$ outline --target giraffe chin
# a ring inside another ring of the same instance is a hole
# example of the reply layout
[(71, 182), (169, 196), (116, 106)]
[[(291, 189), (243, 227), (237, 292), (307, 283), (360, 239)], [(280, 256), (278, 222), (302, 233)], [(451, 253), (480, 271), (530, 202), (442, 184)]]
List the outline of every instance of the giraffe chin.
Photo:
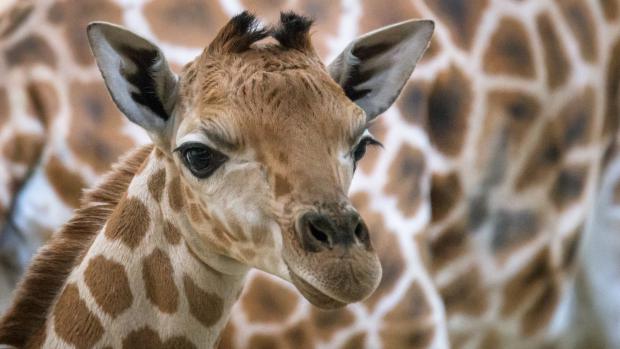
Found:
[(348, 304), (335, 299), (331, 297), (320, 291), (316, 288), (293, 272), (289, 269), (289, 273), (292, 282), (295, 286), (306, 299), (312, 304), (320, 308), (325, 309), (335, 309), (342, 308)]

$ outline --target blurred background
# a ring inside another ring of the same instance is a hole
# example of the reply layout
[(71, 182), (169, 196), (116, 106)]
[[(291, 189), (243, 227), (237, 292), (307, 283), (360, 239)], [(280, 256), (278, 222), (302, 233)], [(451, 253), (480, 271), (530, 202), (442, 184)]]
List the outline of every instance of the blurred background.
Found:
[[(368, 300), (336, 311), (324, 312), (309, 305), (290, 284), (254, 271), (234, 311), (220, 346), (224, 348), (386, 348), (469, 347), (475, 348), (532, 347), (562, 343), (584, 347), (607, 340), (605, 316), (597, 313), (597, 303), (579, 293), (585, 283), (592, 298), (602, 286), (579, 275), (588, 269), (583, 238), (603, 176), (615, 158), (620, 54), (619, 2), (612, 0), (404, 0), (388, 1), (350, 0), (313, 1), (305, 0), (55, 0), (0, 0), (0, 305), (7, 307), (11, 291), (35, 251), (72, 215), (83, 189), (93, 185), (126, 150), (149, 141), (144, 132), (123, 118), (109, 97), (88, 47), (85, 29), (89, 21), (102, 20), (120, 24), (159, 44), (176, 72), (198, 55), (230, 17), (248, 8), (269, 24), (276, 22), (281, 10), (293, 10), (315, 18), (313, 37), (315, 48), (328, 63), (355, 37), (382, 26), (412, 18), (434, 19), (437, 28), (431, 45), (396, 104), (369, 127), (385, 148), (370, 150), (359, 167), (351, 191), (354, 202), (368, 224), (383, 265), (383, 279), (377, 291)], [(607, 294), (597, 299), (613, 302), (620, 296)], [(600, 207), (604, 214), (620, 195)], [(604, 190), (615, 192), (614, 180)]]

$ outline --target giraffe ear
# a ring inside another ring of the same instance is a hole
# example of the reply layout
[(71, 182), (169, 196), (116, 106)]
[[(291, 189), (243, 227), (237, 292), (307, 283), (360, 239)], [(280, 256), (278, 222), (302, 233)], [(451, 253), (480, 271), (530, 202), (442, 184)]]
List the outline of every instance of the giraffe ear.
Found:
[(119, 109), (133, 122), (141, 126), (150, 133), (157, 135), (164, 132), (176, 100), (177, 77), (170, 69), (164, 55), (158, 47), (149, 41), (119, 26), (102, 22), (93, 22), (88, 25), (87, 32), (90, 45), (109, 92)]
[(328, 70), (333, 79), (340, 84), (347, 96), (365, 111), (368, 122), (389, 108), (398, 96), (414, 69), (416, 64), (423, 54), (428, 46), (434, 29), (434, 22), (429, 20), (411, 20), (384, 27), (366, 34), (351, 42), (339, 56), (328, 66)]

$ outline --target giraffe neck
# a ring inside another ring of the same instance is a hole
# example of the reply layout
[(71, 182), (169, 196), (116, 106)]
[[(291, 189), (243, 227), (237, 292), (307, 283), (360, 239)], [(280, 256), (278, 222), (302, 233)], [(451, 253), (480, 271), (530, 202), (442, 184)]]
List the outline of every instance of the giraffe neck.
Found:
[(214, 347), (220, 331), (225, 324), (232, 306), (240, 294), (247, 269), (221, 257), (210, 263), (218, 254), (203, 249), (199, 258), (192, 250), (183, 230), (185, 217), (182, 210), (170, 210), (176, 200), (175, 171), (172, 162), (164, 161), (156, 150), (150, 154), (103, 228), (97, 235), (81, 261), (68, 277), (63, 290), (53, 308), (42, 343), (44, 347), (67, 343), (80, 347), (105, 346), (129, 348), (138, 346), (187, 348)]

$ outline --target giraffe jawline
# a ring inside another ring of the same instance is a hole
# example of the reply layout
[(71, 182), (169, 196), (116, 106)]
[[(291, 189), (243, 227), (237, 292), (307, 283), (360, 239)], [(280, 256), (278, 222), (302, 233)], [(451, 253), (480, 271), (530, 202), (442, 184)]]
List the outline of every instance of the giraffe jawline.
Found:
[(320, 308), (327, 309), (334, 309), (341, 308), (347, 305), (347, 303), (342, 302), (331, 297), (322, 292), (312, 285), (296, 274), (289, 268), (289, 272), (292, 282), (295, 286), (309, 302), (316, 306)]

